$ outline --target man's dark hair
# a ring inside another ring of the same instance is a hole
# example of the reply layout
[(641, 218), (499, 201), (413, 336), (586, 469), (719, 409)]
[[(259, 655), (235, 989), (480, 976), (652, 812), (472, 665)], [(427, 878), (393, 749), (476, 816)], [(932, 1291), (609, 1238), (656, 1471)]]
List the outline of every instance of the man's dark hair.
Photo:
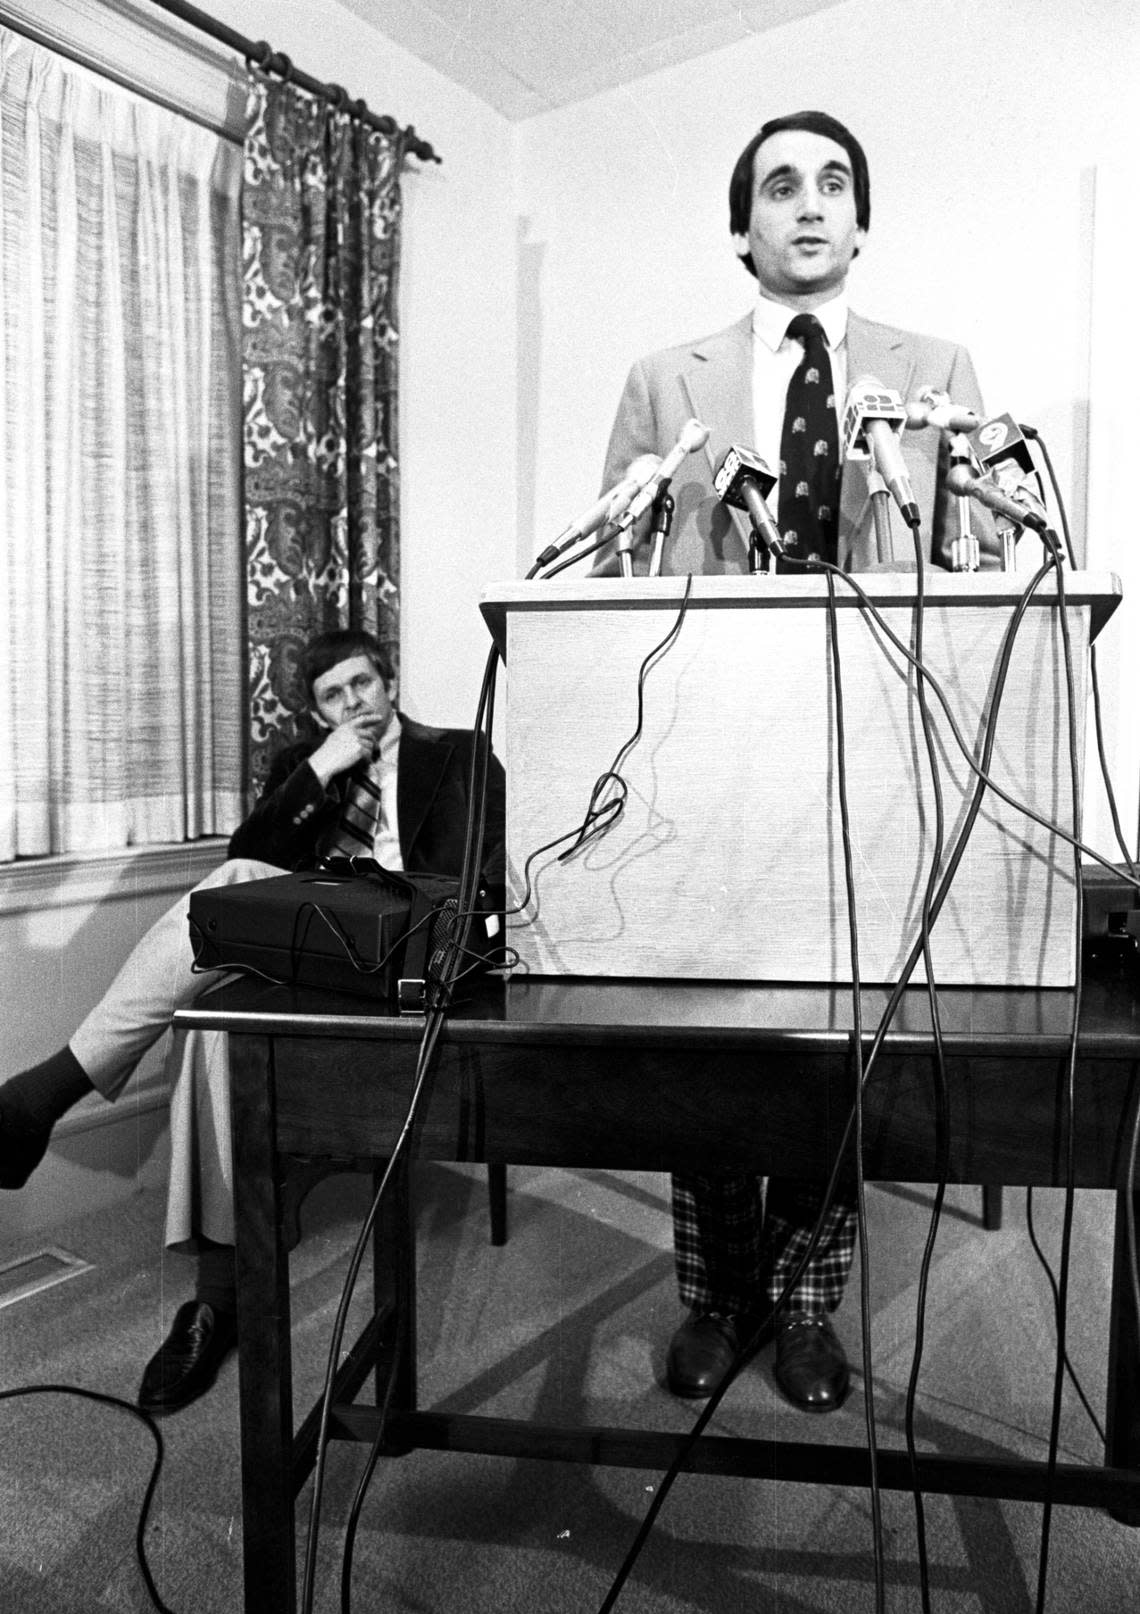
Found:
[[(857, 225), (865, 232), (870, 228), (870, 183), (867, 159), (859, 142), (843, 124), (830, 115), (819, 111), (806, 110), (777, 118), (766, 122), (743, 150), (734, 168), (729, 187), (730, 234), (747, 236), (752, 206), (754, 157), (759, 147), (770, 137), (785, 131), (805, 131), (832, 140), (846, 151), (851, 163), (855, 200)], [(741, 255), (741, 261), (755, 277), (756, 271), (752, 257), (749, 253)]]
[(395, 673), (390, 655), (373, 634), (361, 629), (337, 629), (320, 633), (306, 645), (299, 659), (298, 667), (306, 697), (311, 703), (313, 698), (313, 685), (318, 678), (342, 661), (360, 655), (367, 656), (386, 685), (394, 679)]

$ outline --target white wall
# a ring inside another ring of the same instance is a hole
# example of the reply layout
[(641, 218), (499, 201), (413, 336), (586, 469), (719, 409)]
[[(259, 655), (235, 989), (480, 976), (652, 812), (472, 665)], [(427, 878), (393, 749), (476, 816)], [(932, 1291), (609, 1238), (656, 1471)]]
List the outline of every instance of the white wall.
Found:
[(210, 14), (250, 39), (265, 39), (311, 76), (342, 85), (376, 112), (415, 126), (443, 158), (441, 165), (411, 163), (404, 182), (405, 214), (400, 304), (401, 355), (400, 418), (402, 518), (402, 706), (424, 720), (453, 724), (471, 724), (489, 640), (477, 607), (484, 580), (515, 574), (515, 237), (511, 202), (512, 128), (502, 116), (377, 32), (334, 0), (211, 0)]
[[(1002, 0), (933, 0), (902, 7), (894, 0), (852, 1), (520, 126), (518, 210), (527, 225), (528, 254), (520, 259), (520, 373), (536, 378), (519, 396), (521, 496), (533, 490), (520, 522), (520, 568), (597, 489), (604, 447), (625, 372), (639, 354), (717, 329), (748, 308), (753, 284), (732, 253), (727, 227), (727, 183), (738, 151), (766, 118), (810, 105), (829, 110), (850, 126), (866, 146), (872, 179), (872, 228), (849, 282), (854, 305), (868, 315), (967, 342), (989, 405), (1035, 424), (1049, 442), (1083, 554), (1089, 497), (1089, 359), (1094, 170), (1132, 153), (1140, 91), (1140, 8), (1131, 0)], [(1126, 820), (1134, 840), (1137, 812), (1134, 671), (1111, 664), (1107, 679)], [(1132, 520), (1124, 531), (1098, 535), (1092, 558), (1123, 573), (1127, 591), (1140, 597)], [(1130, 214), (1099, 220), (1100, 237), (1111, 222), (1113, 258), (1137, 263), (1135, 177)], [(1096, 404), (1102, 433), (1131, 409), (1102, 367)], [(1129, 475), (1106, 449), (1098, 458), (1098, 477)], [(1109, 660), (1130, 630), (1118, 620), (1101, 651)], [(1098, 845), (1107, 845), (1101, 814), (1094, 807)]]

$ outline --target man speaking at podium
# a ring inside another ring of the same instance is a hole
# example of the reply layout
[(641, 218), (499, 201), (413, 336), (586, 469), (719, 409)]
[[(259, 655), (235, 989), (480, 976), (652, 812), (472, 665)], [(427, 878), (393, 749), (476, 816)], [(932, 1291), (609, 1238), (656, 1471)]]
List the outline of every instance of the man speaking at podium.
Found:
[[(677, 513), (661, 568), (672, 575), (747, 572), (751, 534), (744, 518), (717, 499), (712, 475), (731, 445), (754, 450), (778, 478), (768, 498), (785, 555), (802, 561), (816, 555), (854, 571), (878, 564), (866, 465), (842, 463), (839, 426), (847, 389), (860, 381), (896, 391), (904, 401), (931, 387), (967, 411), (982, 412), (971, 358), (961, 346), (865, 320), (848, 309), (846, 279), (870, 226), (869, 172), (861, 145), (839, 121), (816, 110), (771, 119), (744, 148), (730, 180), (730, 228), (736, 252), (758, 281), (759, 299), (746, 317), (710, 337), (653, 354), (633, 365), (623, 393), (608, 448), (603, 487), (615, 486), (642, 455), (664, 456), (694, 416), (711, 431), (705, 450), (684, 459), (670, 486)], [(816, 1185), (772, 1178), (737, 1172), (714, 1176), (676, 1175), (673, 1180), (674, 1245), (680, 1295), (689, 1312), (668, 1346), (667, 1383), (677, 1395), (701, 1399), (713, 1393), (755, 1326), (767, 1316), (800, 1261), (823, 1204)], [(844, 1196), (829, 1207), (816, 1250), (775, 1321), (776, 1379), (791, 1402), (822, 1413), (840, 1406), (849, 1385), (848, 1364), (829, 1317), (839, 1305), (853, 1256), (856, 1228), (851, 1199)], [(901, 442), (927, 560), (946, 567), (959, 527), (954, 497), (943, 484), (949, 457), (942, 432), (921, 429)], [(909, 531), (902, 526), (896, 570), (915, 567)]]
[[(603, 487), (618, 485), (635, 459), (665, 455), (694, 416), (711, 431), (705, 449), (684, 459), (669, 488), (677, 509), (661, 570), (672, 575), (748, 572), (749, 532), (744, 516), (719, 502), (712, 475), (731, 445), (755, 450), (774, 474), (790, 462), (793, 474), (780, 476), (768, 499), (790, 556), (805, 560), (813, 551), (851, 571), (866, 570), (876, 563), (866, 463), (842, 463), (841, 421), (848, 389), (861, 382), (896, 391), (904, 403), (928, 388), (948, 395), (961, 409), (981, 415), (980, 393), (969, 353), (960, 345), (867, 320), (849, 309), (845, 280), (870, 228), (870, 182), (865, 154), (856, 138), (830, 115), (809, 110), (772, 120), (744, 147), (729, 186), (730, 229), (736, 253), (758, 281), (759, 300), (741, 320), (711, 336), (652, 354), (633, 365), (621, 398), (606, 457)], [(948, 568), (957, 528), (956, 498), (944, 485), (949, 446), (942, 431), (907, 430), (899, 443), (919, 510), (927, 560)], [(913, 548), (904, 524), (896, 519), (894, 570), (914, 569)], [(993, 552), (989, 523), (975, 510), (974, 533)], [(796, 501), (805, 481), (812, 491), (808, 507)], [(645, 571), (644, 546), (634, 569)]]

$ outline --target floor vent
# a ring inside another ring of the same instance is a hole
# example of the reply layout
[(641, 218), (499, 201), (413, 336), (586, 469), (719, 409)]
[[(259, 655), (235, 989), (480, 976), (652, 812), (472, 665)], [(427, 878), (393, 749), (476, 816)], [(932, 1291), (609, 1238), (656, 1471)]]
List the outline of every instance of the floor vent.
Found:
[(58, 1248), (48, 1247), (8, 1263), (0, 1268), (0, 1309), (10, 1306), (55, 1285), (92, 1269), (92, 1264)]

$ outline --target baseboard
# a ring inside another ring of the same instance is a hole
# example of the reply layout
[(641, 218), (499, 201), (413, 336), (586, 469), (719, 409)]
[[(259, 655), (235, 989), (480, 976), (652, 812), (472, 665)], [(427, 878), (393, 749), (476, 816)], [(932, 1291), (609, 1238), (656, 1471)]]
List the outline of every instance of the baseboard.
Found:
[(22, 1191), (0, 1195), (0, 1243), (5, 1249), (35, 1238), (69, 1220), (112, 1207), (146, 1190), (164, 1190), (169, 1170), (168, 1099), (165, 1082), (145, 1083), (129, 1091), (113, 1106), (98, 1098), (87, 1100), (58, 1125), (46, 1157)]

